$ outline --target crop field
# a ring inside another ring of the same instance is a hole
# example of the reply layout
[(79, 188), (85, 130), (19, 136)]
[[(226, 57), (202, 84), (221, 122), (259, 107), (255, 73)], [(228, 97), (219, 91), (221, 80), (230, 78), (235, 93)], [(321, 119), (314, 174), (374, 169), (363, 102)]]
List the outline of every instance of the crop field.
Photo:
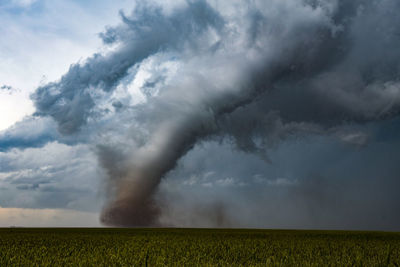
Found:
[(247, 230), (207, 229), (113, 229), (109, 228), (87, 229), (48, 229), (2, 228), (0, 232), (0, 266), (61, 266), (212, 266), (365, 266), (400, 266), (400, 233), (360, 232), (320, 231)]

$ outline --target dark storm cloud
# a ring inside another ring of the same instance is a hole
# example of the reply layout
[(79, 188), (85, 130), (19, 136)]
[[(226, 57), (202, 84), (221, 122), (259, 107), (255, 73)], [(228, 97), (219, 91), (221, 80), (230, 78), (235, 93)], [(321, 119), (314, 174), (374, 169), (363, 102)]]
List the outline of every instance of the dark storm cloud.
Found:
[(6, 152), (13, 149), (21, 149), (41, 147), (51, 142), (55, 142), (56, 141), (64, 144), (73, 145), (88, 142), (90, 137), (87, 132), (83, 131), (74, 135), (62, 135), (57, 130), (57, 125), (50, 117), (32, 116), (27, 116), (7, 129), (0, 132), (0, 152)]
[[(238, 227), (275, 228), (331, 229), (399, 230), (400, 220), (398, 212), (400, 200), (397, 191), (399, 181), (398, 150), (399, 140), (384, 143), (373, 136), (367, 146), (356, 150), (330, 137), (309, 137), (301, 140), (291, 139), (287, 140), (282, 145), (269, 151), (271, 164), (267, 164), (260, 158), (248, 153), (233, 153), (232, 148), (227, 140), (222, 144), (211, 142), (200, 143), (180, 161), (175, 169), (166, 176), (161, 185), (159, 195), (160, 203), (165, 206), (159, 220), (166, 225), (174, 224), (189, 227), (228, 227), (232, 225)], [(212, 203), (223, 203), (225, 224), (219, 224), (210, 216), (202, 216), (208, 212), (214, 214)], [(373, 125), (380, 128), (384, 125)]]
[(110, 28), (100, 36), (106, 44), (117, 42), (120, 46), (116, 51), (106, 55), (96, 54), (79, 64), (72, 65), (67, 73), (57, 82), (51, 83), (37, 89), (32, 96), (39, 115), (48, 115), (54, 118), (58, 123), (60, 132), (67, 134), (73, 133), (86, 123), (87, 119), (91, 115), (95, 106), (96, 90), (100, 89), (105, 92), (112, 91), (120, 80), (127, 75), (128, 69), (149, 56), (161, 50), (176, 49), (182, 49), (186, 45), (197, 45), (190, 40), (210, 27), (218, 28), (221, 23), (220, 18), (203, 0), (198, 2), (188, 3), (187, 9), (178, 12), (172, 17), (165, 17), (159, 8), (145, 4), (140, 4), (130, 18), (121, 12), (123, 24), (116, 28)]
[[(394, 14), (400, 7), (398, 2), (392, 1), (371, 2), (359, 1), (338, 1), (339, 8), (332, 18), (337, 24), (337, 32), (333, 35), (325, 30), (320, 32), (310, 40), (303, 44), (303, 50), (293, 57), (292, 61), (271, 85), (267, 93), (262, 94), (250, 104), (243, 107), (226, 116), (224, 123), (232, 135), (236, 137), (239, 147), (243, 147), (246, 142), (249, 150), (253, 145), (252, 139), (255, 135), (261, 136), (271, 143), (271, 135), (279, 133), (283, 138), (287, 134), (299, 132), (323, 133), (342, 130), (334, 128), (343, 124), (351, 124), (383, 119), (398, 115), (400, 86), (399, 80), (400, 66), (400, 54), (397, 48), (400, 44), (400, 27), (393, 25), (400, 25), (400, 18)], [(347, 135), (344, 140), (361, 144), (365, 142), (366, 136), (357, 132), (351, 135)], [(244, 122), (247, 127), (242, 127)], [(249, 134), (253, 130), (254, 135)]]
[(39, 147), (47, 143), (55, 140), (58, 135), (55, 126), (51, 127), (53, 123), (50, 119), (44, 118), (26, 117), (25, 119), (17, 123), (11, 127), (4, 131), (0, 132), (0, 153), (14, 148)]
[[(121, 226), (142, 226), (161, 225), (169, 202), (157, 197), (159, 183), (196, 144), (211, 140), (231, 140), (239, 150), (256, 155), (265, 162), (275, 163), (267, 151), (292, 138), (317, 138), (322, 135), (338, 139), (353, 149), (363, 149), (374, 133), (373, 129), (362, 125), (383, 121), (398, 116), (400, 105), (400, 53), (398, 49), (400, 42), (400, 3), (395, 0), (371, 1), (361, 0), (353, 1), (339, 0), (240, 1), (234, 4), (228, 1), (184, 1), (172, 6), (150, 2), (138, 4), (131, 15), (121, 14), (122, 23), (117, 27), (108, 27), (100, 36), (110, 52), (94, 55), (82, 62), (71, 66), (69, 71), (58, 81), (39, 87), (32, 96), (39, 116), (50, 116), (56, 121), (60, 135), (85, 136), (82, 140), (96, 145), (99, 161), (110, 177), (107, 184), (109, 201), (103, 212), (102, 220), (105, 224)], [(235, 225), (236, 220), (229, 221), (225, 211), (230, 209), (221, 199), (215, 209), (209, 202), (199, 217), (205, 217), (208, 209), (213, 219), (206, 224)], [(299, 175), (297, 189), (284, 197), (292, 200), (306, 192), (320, 192)], [(236, 180), (225, 177), (218, 179), (220, 185), (234, 185)], [(251, 163), (247, 162), (243, 167), (248, 176), (252, 176)], [(180, 224), (182, 220), (170, 216), (166, 222), (170, 224)], [(323, 175), (321, 181), (335, 180), (335, 175)], [(322, 196), (337, 194), (322, 190), (327, 187), (321, 184)], [(355, 182), (360, 176), (356, 173), (350, 179)], [(269, 183), (285, 183), (286, 179), (278, 180)], [(310, 197), (310, 204), (319, 199)], [(165, 65), (165, 70), (158, 69)], [(393, 183), (398, 180), (390, 178)]]

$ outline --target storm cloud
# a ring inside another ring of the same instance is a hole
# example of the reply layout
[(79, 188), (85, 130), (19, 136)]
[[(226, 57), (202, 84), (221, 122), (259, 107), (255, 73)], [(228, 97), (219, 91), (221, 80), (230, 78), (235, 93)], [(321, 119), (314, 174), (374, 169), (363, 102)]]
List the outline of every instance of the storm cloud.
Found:
[[(385, 125), (395, 124), (400, 110), (400, 16), (400, 3), (395, 0), (371, 1), (362, 0), (246, 1), (231, 2), (222, 0), (204, 1), (190, 1), (137, 3), (131, 15), (120, 11), (121, 25), (107, 27), (100, 35), (105, 47), (104, 51), (73, 65), (60, 80), (39, 87), (32, 96), (36, 108), (35, 119), (55, 121), (57, 130), (48, 134), (45, 130), (24, 139), (18, 137), (19, 130), (0, 139), (0, 148), (29, 147), (29, 140), (41, 145), (54, 140), (71, 145), (79, 143), (91, 145), (108, 177), (106, 182), (107, 200), (101, 218), (103, 224), (115, 226), (184, 226), (319, 227), (378, 228), (393, 229), (400, 219), (389, 214), (399, 204), (390, 188), (398, 184), (397, 169), (387, 174), (382, 171), (389, 166), (394, 166), (387, 155), (383, 163), (366, 158), (376, 156), (371, 148), (375, 146), (383, 154), (377, 132)], [(288, 172), (299, 172), (287, 177), (265, 178), (285, 158), (276, 159), (282, 148), (296, 140), (300, 143), (299, 150), (305, 153), (309, 140), (324, 140), (331, 153), (343, 156), (356, 151), (364, 151), (358, 162), (360, 169), (365, 162), (376, 162), (377, 172), (372, 176), (360, 170), (346, 175), (348, 181), (342, 182), (343, 172), (324, 172), (321, 166), (329, 165), (330, 159), (320, 163), (317, 155), (310, 168), (296, 168), (296, 161), (290, 160), (293, 150), (286, 150)], [(191, 164), (201, 166), (202, 157), (208, 157), (200, 147), (208, 144), (225, 150), (227, 146), (247, 160), (234, 163), (217, 157), (203, 169), (186, 167)], [(354, 203), (355, 217), (372, 218), (382, 206), (388, 206), (389, 220), (363, 225), (355, 219), (336, 220), (337, 216), (344, 217), (348, 214), (343, 204), (334, 206), (333, 196)], [(174, 180), (184, 184), (199, 185), (204, 188), (229, 188), (224, 198), (209, 197), (211, 202), (187, 193), (188, 187), (176, 185), (182, 192), (170, 189)], [(376, 205), (368, 205), (370, 191), (374, 183), (380, 184), (380, 189), (388, 193), (388, 198), (380, 198)], [(257, 208), (275, 202), (286, 208), (279, 212), (267, 208), (276, 218), (255, 215)], [(278, 195), (272, 188), (261, 192), (256, 188), (261, 182), (266, 186), (283, 188)], [(361, 183), (360, 200), (352, 201), (350, 192), (358, 191), (355, 183)], [(249, 220), (237, 219), (231, 211), (236, 206)], [(298, 210), (314, 212), (296, 213), (291, 202), (305, 205)], [(231, 172), (214, 167), (223, 162)], [(239, 167), (242, 179), (233, 177)], [(236, 194), (242, 203), (229, 200)], [(258, 203), (247, 203), (258, 195)], [(48, 129), (55, 129), (53, 123), (47, 122)], [(337, 152), (337, 143), (346, 148)], [(246, 214), (244, 202), (250, 207)], [(284, 219), (295, 223), (283, 224)]]

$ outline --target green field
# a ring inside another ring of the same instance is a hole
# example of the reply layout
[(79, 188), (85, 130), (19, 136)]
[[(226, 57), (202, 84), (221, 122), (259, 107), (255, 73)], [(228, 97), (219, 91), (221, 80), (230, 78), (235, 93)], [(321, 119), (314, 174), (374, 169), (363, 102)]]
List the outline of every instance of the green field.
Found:
[(192, 229), (112, 229), (108, 228), (88, 229), (38, 229), (10, 228), (0, 230), (0, 266), (27, 266), (31, 265), (52, 266), (166, 266), (325, 266), (400, 266), (400, 233), (360, 232), (316, 231), (242, 230)]

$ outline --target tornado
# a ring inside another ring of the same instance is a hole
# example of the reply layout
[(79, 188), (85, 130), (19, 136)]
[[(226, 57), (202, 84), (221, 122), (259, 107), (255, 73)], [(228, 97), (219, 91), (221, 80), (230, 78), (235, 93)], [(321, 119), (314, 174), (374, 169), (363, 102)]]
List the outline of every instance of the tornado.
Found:
[(194, 146), (206, 140), (230, 137), (241, 151), (260, 154), (262, 150), (254, 140), (255, 136), (272, 140), (272, 135), (280, 138), (297, 133), (329, 134), (357, 143), (357, 137), (365, 139), (361, 133), (354, 133), (344, 136), (342, 127), (387, 119), (398, 115), (400, 110), (400, 84), (398, 80), (400, 61), (400, 18), (394, 10), (400, 10), (400, 3), (395, 0), (374, 1), (352, 0), (289, 0), (223, 1), (190, 0), (168, 5), (157, 1), (137, 2), (132, 14), (119, 13), (122, 21), (120, 25), (109, 27), (100, 35), (108, 52), (96, 54), (84, 61), (71, 66), (69, 71), (58, 81), (39, 87), (32, 96), (37, 110), (35, 116), (50, 117), (56, 122), (61, 135), (76, 136), (93, 145), (107, 177), (105, 184), (106, 203), (101, 214), (101, 222), (108, 226), (135, 227), (163, 226), (159, 219), (163, 206), (156, 197), (160, 182)]

